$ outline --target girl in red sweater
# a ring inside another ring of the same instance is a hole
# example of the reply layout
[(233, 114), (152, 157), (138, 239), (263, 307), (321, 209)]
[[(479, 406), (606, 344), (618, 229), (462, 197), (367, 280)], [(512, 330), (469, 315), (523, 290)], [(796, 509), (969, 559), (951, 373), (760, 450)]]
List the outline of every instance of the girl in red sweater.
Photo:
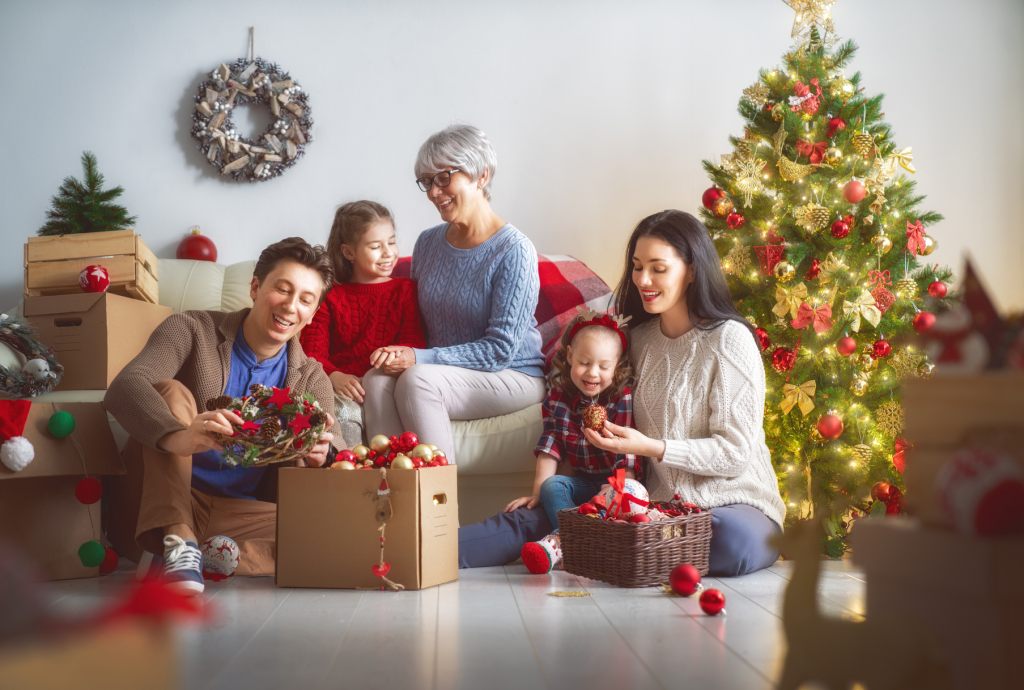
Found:
[(382, 204), (364, 200), (344, 204), (336, 212), (326, 248), (333, 262), (336, 280), (310, 324), (301, 333), (301, 343), (307, 355), (321, 362), (333, 385), (337, 400), (337, 411), (346, 444), (350, 447), (362, 442), (362, 405), (365, 394), (360, 379), (371, 366), (370, 356), (376, 349), (388, 345), (404, 345), (415, 348), (425, 348), (425, 337), (418, 311), (415, 282), (406, 278), (392, 278), (391, 274), (398, 259), (398, 249), (392, 214)]

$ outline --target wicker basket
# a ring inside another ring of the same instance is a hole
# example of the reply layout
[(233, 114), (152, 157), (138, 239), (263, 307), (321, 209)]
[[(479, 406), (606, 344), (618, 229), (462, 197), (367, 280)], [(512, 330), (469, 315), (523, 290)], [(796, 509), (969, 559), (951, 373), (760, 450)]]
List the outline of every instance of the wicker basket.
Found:
[(559, 512), (559, 523), (563, 556), (563, 566), (566, 572), (624, 587), (638, 587), (658, 585), (667, 581), (671, 570), (681, 563), (691, 563), (703, 576), (708, 572), (711, 532), (711, 513), (706, 511), (648, 523), (625, 523), (598, 519), (579, 514), (575, 508)]

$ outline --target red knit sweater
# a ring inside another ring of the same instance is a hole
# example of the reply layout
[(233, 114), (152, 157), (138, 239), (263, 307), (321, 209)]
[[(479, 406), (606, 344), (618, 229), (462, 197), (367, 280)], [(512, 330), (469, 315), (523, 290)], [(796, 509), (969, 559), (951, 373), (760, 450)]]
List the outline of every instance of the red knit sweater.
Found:
[(377, 348), (389, 345), (403, 345), (421, 349), (426, 345), (424, 331), (418, 311), (416, 285), (412, 280), (405, 278), (394, 278), (388, 282), (372, 284), (346, 283), (336, 284), (329, 290), (323, 303), (311, 322), (301, 333), (301, 343), (307, 355), (321, 362), (328, 376), (336, 370), (362, 377), (370, 367), (369, 356)]

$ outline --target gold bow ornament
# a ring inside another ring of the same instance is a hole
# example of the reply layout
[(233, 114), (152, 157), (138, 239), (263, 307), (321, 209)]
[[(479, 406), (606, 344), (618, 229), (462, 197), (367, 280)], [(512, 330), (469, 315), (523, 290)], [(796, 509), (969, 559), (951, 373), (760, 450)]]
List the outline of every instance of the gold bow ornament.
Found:
[(776, 303), (772, 311), (780, 318), (784, 317), (788, 314), (791, 318), (795, 318), (802, 303), (806, 301), (808, 295), (807, 286), (802, 282), (788, 288), (780, 285), (776, 287)]
[(860, 293), (854, 301), (844, 300), (842, 308), (845, 316), (851, 320), (850, 327), (855, 332), (859, 332), (862, 318), (876, 328), (881, 318), (881, 312), (877, 306), (875, 298), (868, 290), (861, 289)]
[(816, 392), (816, 381), (812, 379), (798, 385), (786, 383), (782, 386), (783, 398), (779, 405), (784, 414), (788, 414), (792, 410), (794, 406), (798, 407), (803, 416), (807, 416), (815, 408), (815, 404), (812, 399)]

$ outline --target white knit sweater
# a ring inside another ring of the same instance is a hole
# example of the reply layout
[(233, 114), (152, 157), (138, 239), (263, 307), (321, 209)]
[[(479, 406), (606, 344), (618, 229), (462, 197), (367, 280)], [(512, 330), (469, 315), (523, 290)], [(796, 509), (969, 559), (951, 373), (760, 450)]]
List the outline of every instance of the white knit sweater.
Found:
[(733, 320), (711, 330), (692, 329), (674, 340), (662, 334), (658, 318), (637, 327), (632, 336), (631, 356), (638, 380), (634, 396), (634, 412), (637, 428), (649, 437), (667, 441), (663, 462), (651, 461), (648, 483), (653, 500), (669, 500), (675, 492), (685, 500), (707, 508), (739, 503), (753, 505), (781, 526), (786, 515), (764, 435), (765, 373), (757, 345), (749, 330)]

